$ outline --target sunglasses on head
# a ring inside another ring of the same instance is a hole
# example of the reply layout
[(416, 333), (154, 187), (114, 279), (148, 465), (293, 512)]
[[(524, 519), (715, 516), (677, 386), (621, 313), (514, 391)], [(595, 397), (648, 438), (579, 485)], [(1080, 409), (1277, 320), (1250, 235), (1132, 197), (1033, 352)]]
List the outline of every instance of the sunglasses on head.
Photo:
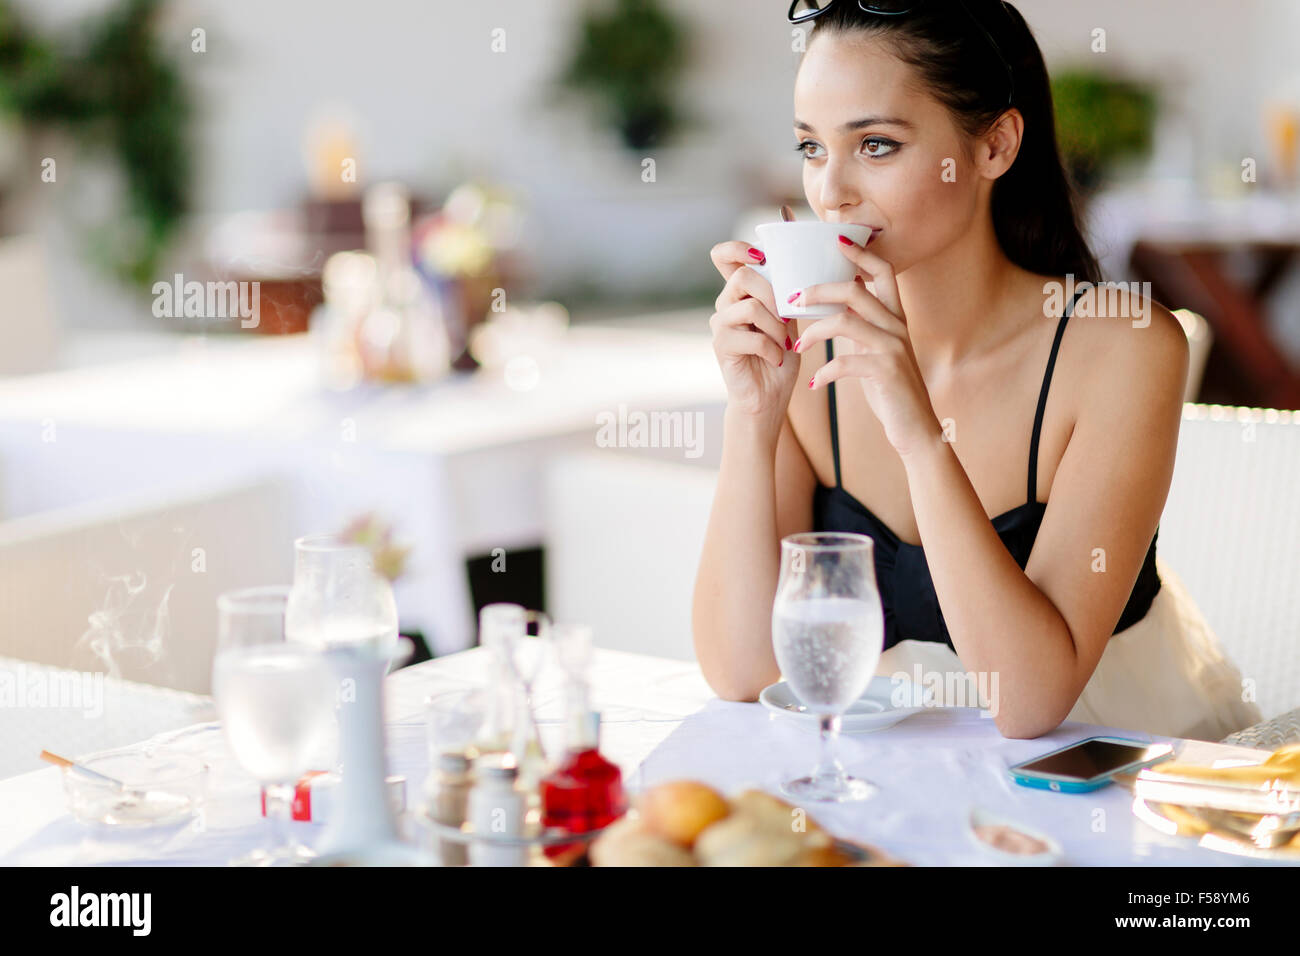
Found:
[[(858, 7), (866, 13), (882, 16), (901, 16), (926, 5), (927, 0), (856, 0)], [(792, 24), (810, 21), (825, 12), (838, 2), (850, 2), (850, 0), (792, 0), (787, 17)], [(974, 14), (964, 0), (955, 0), (983, 35), (997, 56), (1007, 74), (1009, 89), (1006, 109), (1011, 106), (1015, 91), (1013, 70), (989, 31)], [(997, 7), (1010, 21), (1010, 16), (1002, 0), (998, 0)]]

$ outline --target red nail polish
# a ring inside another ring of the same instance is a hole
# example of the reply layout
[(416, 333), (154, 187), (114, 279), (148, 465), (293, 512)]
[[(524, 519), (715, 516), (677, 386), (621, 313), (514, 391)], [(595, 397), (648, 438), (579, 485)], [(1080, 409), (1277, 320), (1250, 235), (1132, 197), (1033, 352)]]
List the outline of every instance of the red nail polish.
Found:
[(792, 345), (790, 337), (787, 335), (785, 339), (785, 348), (787, 351), (791, 349)]
[(811, 389), (814, 387), (814, 380), (816, 379), (810, 379), (808, 387)]
[(778, 367), (784, 366), (783, 365), (783, 356), (782, 358), (778, 363)]
[(798, 351), (801, 341), (801, 335), (798, 339), (796, 339), (792, 350)]
[(760, 264), (765, 263), (765, 255), (760, 250), (751, 247), (747, 250), (750, 257)]
[(847, 246), (851, 246), (855, 243), (850, 239), (842, 234), (841, 233), (838, 237), (839, 242)]
[(797, 290), (791, 294), (787, 300), (787, 304), (793, 303), (794, 301), (802, 295), (802, 290)]

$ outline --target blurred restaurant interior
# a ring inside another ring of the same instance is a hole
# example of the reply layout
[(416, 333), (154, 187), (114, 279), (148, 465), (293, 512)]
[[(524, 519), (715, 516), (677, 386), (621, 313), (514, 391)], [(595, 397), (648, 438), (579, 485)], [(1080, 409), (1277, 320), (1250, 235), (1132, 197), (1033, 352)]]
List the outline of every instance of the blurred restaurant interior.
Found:
[[(590, 626), (596, 648), (692, 662), (691, 593), (717, 476), (725, 394), (708, 323), (721, 285), (709, 248), (778, 218), (782, 203), (811, 219), (789, 133), (796, 55), (781, 0), (450, 3), (382, 0), (356, 5), (156, 0), (0, 0), (0, 664), (103, 673), (134, 696), (122, 720), (87, 722), (31, 711), (0, 736), (0, 778), (39, 768), (34, 743), (73, 753), (116, 747), (207, 718), (219, 593), (292, 578), (295, 537), (347, 528), (382, 542), (401, 567), (394, 586), (402, 634), (414, 640), (413, 664), (475, 646), (478, 610), (506, 601)], [(1048, 59), (1062, 148), (1108, 281), (1142, 283), (1184, 323), (1192, 349), (1177, 465), (1160, 528), (1160, 552), (1178, 571), (1242, 672), (1257, 675), (1259, 708), (1267, 719), (1300, 709), (1300, 108), (1300, 5), (1291, 0), (1017, 0)]]

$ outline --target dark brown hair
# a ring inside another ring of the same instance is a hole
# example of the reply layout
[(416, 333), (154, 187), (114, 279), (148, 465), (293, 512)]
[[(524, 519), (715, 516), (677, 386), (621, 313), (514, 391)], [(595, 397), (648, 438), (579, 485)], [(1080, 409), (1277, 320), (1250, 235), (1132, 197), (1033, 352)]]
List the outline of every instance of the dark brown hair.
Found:
[(1012, 263), (1036, 274), (1053, 276), (1073, 274), (1077, 281), (1101, 282), (1101, 269), (1080, 228), (1077, 196), (1063, 165), (1057, 143), (1054, 112), (1047, 69), (1034, 36), (1021, 14), (1009, 2), (999, 11), (999, 0), (964, 0), (969, 16), (958, 0), (933, 0), (904, 15), (882, 16), (864, 13), (854, 0), (840, 0), (813, 21), (812, 38), (831, 32), (878, 37), (896, 57), (913, 68), (920, 84), (949, 110), (959, 128), (974, 137), (987, 131), (1007, 107), (1008, 77), (997, 55), (972, 18), (978, 18), (1012, 68), (1014, 89), (1012, 104), (1024, 116), (1024, 131), (1018, 155), (1010, 168), (995, 183), (991, 194), (992, 218), (998, 242)]

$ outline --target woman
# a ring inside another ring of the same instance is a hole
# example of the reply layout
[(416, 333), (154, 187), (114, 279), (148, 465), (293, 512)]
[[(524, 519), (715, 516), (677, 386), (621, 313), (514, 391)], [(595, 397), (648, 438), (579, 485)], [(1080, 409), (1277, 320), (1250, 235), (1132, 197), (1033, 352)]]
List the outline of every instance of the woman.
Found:
[[(801, 290), (805, 304), (836, 303), (843, 312), (814, 322), (781, 320), (769, 283), (746, 264), (764, 261), (763, 252), (739, 241), (720, 243), (711, 255), (726, 282), (710, 324), (728, 393), (721, 471), (695, 587), (694, 643), (705, 676), (720, 697), (749, 701), (779, 677), (769, 635), (782, 536), (811, 529), (860, 532), (875, 539), (876, 571), (886, 618), (886, 648), (878, 673), (931, 676), (962, 671), (983, 676), (984, 703), (1004, 737), (1036, 738), (1069, 719), (1155, 734), (1216, 739), (1261, 719), (1257, 706), (1243, 700), (1242, 682), (1177, 579), (1155, 555), (1155, 536), (1174, 466), (1188, 356), (1185, 334), (1170, 311), (1140, 295), (1098, 290), (1099, 265), (1083, 238), (1057, 148), (1048, 76), (1033, 34), (1015, 7), (992, 0), (881, 4), (836, 0), (823, 8), (797, 0), (790, 15), (814, 14), (794, 89), (794, 130), (808, 202), (820, 220), (872, 226), (864, 247), (840, 237), (858, 279)], [(861, 7), (911, 7), (887, 16)]]

